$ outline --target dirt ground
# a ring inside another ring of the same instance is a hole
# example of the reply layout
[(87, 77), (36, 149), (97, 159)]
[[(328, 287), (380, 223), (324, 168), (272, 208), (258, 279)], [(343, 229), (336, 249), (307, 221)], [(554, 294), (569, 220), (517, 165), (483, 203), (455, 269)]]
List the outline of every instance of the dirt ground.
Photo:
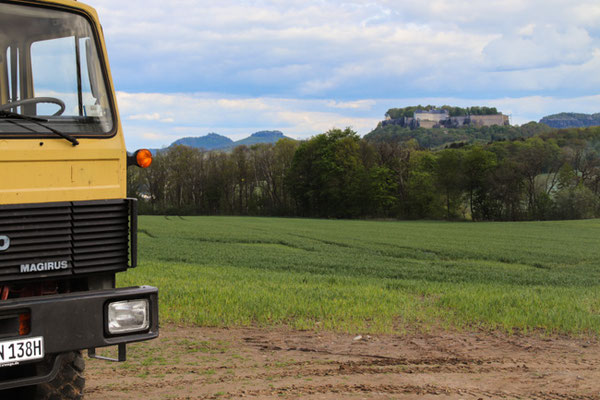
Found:
[(244, 398), (269, 399), (528, 399), (600, 399), (600, 344), (597, 340), (531, 336), (509, 336), (497, 333), (446, 333), (402, 336), (380, 335), (358, 337), (354, 335), (284, 330), (191, 328), (187, 327), (166, 326), (161, 329), (161, 337), (154, 341), (129, 346), (129, 362), (120, 364), (87, 359), (86, 400), (153, 399), (231, 399)]

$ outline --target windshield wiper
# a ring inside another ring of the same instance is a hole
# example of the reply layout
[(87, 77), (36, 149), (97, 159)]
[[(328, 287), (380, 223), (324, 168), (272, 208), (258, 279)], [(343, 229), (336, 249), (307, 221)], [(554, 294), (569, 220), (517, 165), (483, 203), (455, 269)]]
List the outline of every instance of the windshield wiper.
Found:
[(24, 115), (19, 113), (11, 112), (4, 110), (0, 110), (0, 119), (18, 119), (27, 121), (32, 122), (67, 140), (75, 146), (79, 145), (79, 141), (74, 137), (68, 134), (59, 131), (43, 123), (50, 122), (46, 119)]

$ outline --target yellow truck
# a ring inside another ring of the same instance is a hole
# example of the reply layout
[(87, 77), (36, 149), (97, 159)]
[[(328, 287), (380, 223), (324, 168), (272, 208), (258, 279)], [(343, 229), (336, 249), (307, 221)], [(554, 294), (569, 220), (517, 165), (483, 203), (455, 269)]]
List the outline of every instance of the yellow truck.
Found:
[(95, 348), (118, 345), (118, 361), (126, 358), (126, 344), (158, 337), (158, 290), (150, 286), (115, 288), (115, 274), (137, 266), (137, 210), (135, 200), (126, 198), (126, 173), (128, 165), (149, 166), (152, 154), (143, 150), (127, 155), (101, 27), (95, 10), (81, 3), (68, 0), (0, 1), (0, 399), (81, 399), (84, 385), (82, 349), (97, 359)]

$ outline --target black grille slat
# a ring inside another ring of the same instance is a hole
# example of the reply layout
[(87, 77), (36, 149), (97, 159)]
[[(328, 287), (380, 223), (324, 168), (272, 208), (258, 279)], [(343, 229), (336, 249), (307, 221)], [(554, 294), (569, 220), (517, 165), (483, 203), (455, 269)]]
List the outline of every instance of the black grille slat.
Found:
[(101, 249), (101, 254), (106, 254), (107, 252), (118, 251), (122, 254), (128, 250), (128, 246), (125, 243), (123, 244), (102, 245), (96, 246), (92, 246), (78, 247), (73, 249), (73, 254), (76, 256), (84, 254), (93, 253), (99, 253)]
[(82, 239), (80, 236), (78, 239), (77, 248), (83, 248), (101, 246), (114, 245), (112, 244), (126, 245), (126, 242), (123, 241), (123, 238), (127, 235), (120, 235), (118, 236), (109, 236), (105, 238), (97, 239), (93, 240), (89, 239)]
[(83, 205), (76, 205), (73, 211), (74, 215), (85, 213), (92, 213), (96, 212), (101, 213), (116, 211), (122, 211), (127, 209), (126, 207), (122, 207), (127, 203), (123, 203), (121, 204), (114, 204), (89, 206)]
[[(123, 266), (123, 264), (119, 263), (115, 264), (107, 264), (100, 266), (85, 267), (85, 273), (96, 273), (100, 272), (113, 271), (117, 272), (119, 271), (123, 271), (127, 269), (127, 266)], [(83, 273), (82, 270), (76, 270), (74, 273), (79, 274)]]
[(70, 221), (63, 221), (65, 222), (55, 223), (31, 224), (22, 223), (17, 225), (0, 225), (0, 230), (1, 228), (3, 234), (14, 232), (28, 231), (32, 230), (39, 231), (44, 231), (47, 229), (51, 229), (68, 228), (72, 225)]
[(100, 232), (127, 232), (128, 226), (105, 226), (99, 225), (101, 226), (81, 227), (73, 228), (74, 235), (91, 233)]
[(119, 257), (112, 257), (114, 258), (95, 259), (81, 260), (77, 262), (78, 266), (82, 268), (90, 266), (96, 266), (108, 264), (112, 264), (116, 265), (121, 263), (122, 259)]
[(17, 216), (25, 218), (26, 217), (44, 216), (53, 215), (68, 215), (72, 213), (69, 207), (62, 207), (58, 208), (54, 207), (52, 208), (47, 208), (17, 209), (0, 209), (0, 219), (5, 218), (9, 218)]
[(35, 217), (24, 217), (0, 218), (0, 225), (20, 225), (37, 224), (44, 223), (61, 222), (70, 221), (69, 215), (56, 215), (58, 216)]
[(113, 239), (121, 239), (128, 237), (128, 232), (116, 231), (118, 232), (104, 232), (96, 233), (78, 234), (77, 236), (78, 242), (82, 242), (90, 240)]
[[(11, 241), (9, 249), (0, 253), (0, 277), (2, 281), (34, 278), (43, 275), (85, 274), (111, 270), (118, 271), (127, 269), (129, 265), (130, 248), (129, 243), (131, 231), (130, 220), (130, 200), (108, 200), (67, 203), (54, 203), (23, 205), (0, 205), (0, 235), (8, 235)], [(54, 262), (68, 260), (70, 268), (65, 270), (24, 273), (20, 271), (22, 264)]]
[[(43, 244), (33, 245), (20, 245), (12, 241), (10, 249), (4, 252), (2, 258), (3, 259), (8, 256), (13, 254), (18, 255), (18, 253), (36, 254), (37, 252), (46, 250), (63, 249), (71, 249), (72, 245), (70, 240), (68, 238), (65, 242), (64, 238), (61, 242), (47, 242)], [(21, 257), (24, 255), (20, 255)]]
[(44, 234), (41, 234), (37, 236), (22, 234), (21, 235), (11, 234), (11, 246), (34, 244), (47, 243), (51, 242), (64, 241), (71, 241), (71, 230), (63, 230), (61, 231), (55, 231)]
[[(13, 267), (19, 269), (21, 264), (27, 264), (44, 262), (53, 261), (57, 261), (57, 256), (41, 257), (43, 258), (37, 257), (28, 257), (18, 264), (15, 264), (15, 260), (0, 261), (0, 269), (4, 270), (3, 269), (7, 267)], [(60, 260), (64, 260), (72, 262), (71, 255), (59, 255)]]
[(29, 263), (33, 260), (37, 262), (39, 260), (53, 261), (59, 258), (63, 259), (68, 256), (70, 257), (71, 253), (70, 249), (66, 249), (58, 250), (51, 250), (31, 252), (25, 255), (21, 253), (9, 254), (4, 254), (2, 258), (2, 262), (10, 262), (14, 265), (14, 260), (18, 260), (20, 264), (23, 263)]
[(108, 258), (119, 260), (123, 259), (122, 258), (123, 252), (122, 250), (117, 250), (113, 251), (109, 251), (95, 252), (79, 254), (73, 254), (74, 261), (81, 265), (81, 263), (86, 262), (90, 260), (103, 260), (107, 262)]
[(105, 212), (100, 212), (89, 210), (81, 210), (78, 212), (73, 212), (73, 219), (77, 220), (81, 219), (90, 218), (96, 216), (108, 216), (112, 215), (117, 216), (121, 216), (124, 214), (128, 214), (128, 210), (123, 208), (117, 209), (112, 208), (104, 211)]
[(127, 217), (127, 212), (111, 212), (103, 214), (98, 213), (90, 214), (85, 214), (73, 215), (73, 221), (96, 220), (100, 219), (103, 220), (107, 218), (116, 218), (123, 222), (123, 217)]
[(77, 257), (92, 253), (97, 254), (107, 254), (117, 252), (120, 257), (129, 247), (124, 244), (113, 244), (106, 246), (80, 246), (73, 249), (73, 254)]
[(74, 221), (77, 227), (77, 229), (85, 227), (100, 226), (106, 225), (113, 226), (122, 226), (125, 228), (129, 227), (123, 224), (123, 218), (108, 218), (104, 219), (84, 220)]

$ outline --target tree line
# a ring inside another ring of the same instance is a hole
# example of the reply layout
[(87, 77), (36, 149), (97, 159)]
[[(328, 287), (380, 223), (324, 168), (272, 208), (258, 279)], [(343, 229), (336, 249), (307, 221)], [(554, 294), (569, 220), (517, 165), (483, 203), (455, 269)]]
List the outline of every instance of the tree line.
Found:
[(152, 166), (145, 170), (130, 168), (128, 172), (128, 195), (139, 198), (141, 213), (192, 215), (248, 215), (335, 218), (370, 218), (471, 220), (478, 221), (504, 221), (589, 218), (600, 216), (600, 128), (554, 130), (529, 138), (462, 145), (435, 151), (422, 148), (416, 140), (375, 142), (360, 138), (356, 132), (348, 128), (344, 130), (334, 129), (301, 142), (283, 138), (275, 144), (260, 144), (237, 147), (230, 152), (210, 152), (184, 146), (175, 146), (157, 153)]

